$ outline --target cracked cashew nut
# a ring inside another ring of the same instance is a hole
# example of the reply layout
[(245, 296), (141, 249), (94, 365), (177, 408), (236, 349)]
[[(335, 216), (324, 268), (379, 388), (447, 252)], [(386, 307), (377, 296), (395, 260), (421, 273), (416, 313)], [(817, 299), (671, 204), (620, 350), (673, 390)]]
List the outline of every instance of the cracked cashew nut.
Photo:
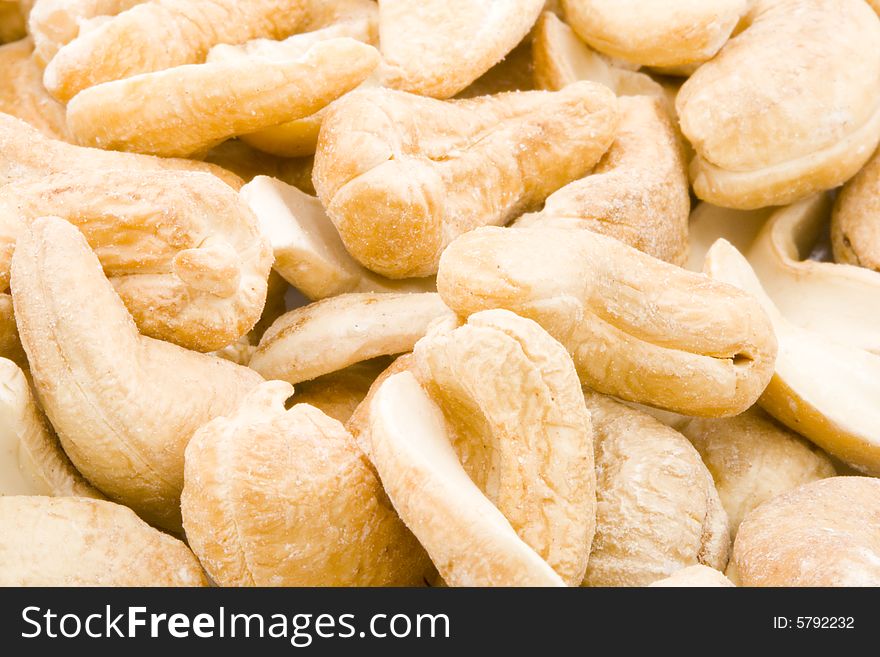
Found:
[[(414, 348), (411, 373), (395, 374), (380, 384), (370, 403), (369, 428), (373, 460), (400, 515), (427, 549), (444, 580), (450, 585), (509, 584), (524, 583), (544, 569), (520, 564), (527, 553), (520, 547), (512, 551), (519, 565), (504, 573), (494, 571), (492, 546), (478, 546), (482, 532), (503, 532), (490, 517), (498, 517), (485, 509), (487, 502), (506, 519), (505, 524), (570, 586), (581, 583), (595, 527), (595, 483), (590, 422), (571, 359), (562, 347), (535, 323), (500, 309), (472, 315), (464, 326), (456, 328), (447, 323), (437, 324)], [(464, 512), (465, 497), (473, 499), (473, 516), (460, 519), (473, 527), (466, 529), (448, 516)], [(411, 388), (410, 375), (424, 388), (424, 393)], [(445, 455), (434, 464), (429, 454), (436, 450)], [(410, 490), (405, 485), (411, 476), (418, 484)], [(434, 495), (448, 497), (439, 507)], [(412, 443), (404, 448), (397, 443), (402, 438)], [(498, 554), (499, 566), (510, 555)], [(400, 394), (396, 407), (390, 404)]]
[(457, 236), (481, 225), (502, 225), (545, 200), (548, 194), (588, 173), (611, 144), (617, 127), (616, 97), (599, 83), (579, 82), (557, 92), (531, 91), (456, 101), (441, 101), (384, 89), (355, 91), (336, 103), (326, 116), (319, 139), (313, 178), (318, 195), (352, 256), (370, 270), (392, 278), (434, 275), (441, 252)]
[(350, 256), (319, 199), (279, 180), (259, 175), (241, 189), (240, 195), (257, 217), (263, 232), (271, 243), (275, 258), (273, 266), (288, 282), (313, 301), (349, 292), (430, 292), (434, 287), (432, 279), (394, 280), (385, 278), (366, 269)]
[(183, 542), (149, 526), (126, 507), (106, 501), (71, 497), (9, 496), (0, 498), (0, 523), (4, 528), (0, 538), (0, 586), (123, 586), (134, 587), (157, 586), (207, 586), (208, 582), (196, 558)]
[(880, 398), (880, 355), (830, 339), (826, 336), (794, 325), (782, 315), (764, 291), (759, 280), (745, 258), (731, 245), (721, 238), (712, 248), (706, 258), (705, 271), (714, 279), (734, 285), (750, 293), (762, 306), (772, 322), (780, 345), (774, 374), (759, 400), (760, 406), (778, 420), (859, 471), (872, 474), (880, 474), (880, 408), (875, 401)]
[(748, 0), (677, 0), (673, 5), (666, 0), (563, 0), (564, 15), (574, 30), (592, 47), (607, 54), (640, 65), (659, 67), (674, 67), (705, 62), (718, 52), (728, 39), (749, 6)]
[(102, 272), (99, 262), (75, 227), (57, 218), (42, 218), (19, 239), (13, 256), (11, 285), (16, 318), (39, 399), (72, 462), (102, 493), (135, 509), (142, 517), (166, 529), (180, 528), (179, 495), (183, 485), (183, 453), (189, 439), (200, 426), (212, 418), (235, 409), (243, 394), (263, 381), (256, 372), (213, 357), (140, 335), (128, 312)]
[(186, 449), (185, 482), (181, 503), (187, 539), (214, 581), (221, 585), (286, 586), (396, 586), (421, 584), (431, 565), (421, 547), (396, 515), (368, 461), (339, 422), (306, 404), (296, 404), (287, 411), (284, 403), (294, 392), (288, 383), (269, 381), (249, 394), (234, 413), (208, 423), (195, 434)]
[(379, 26), (381, 50), (384, 61), (383, 81), (386, 86), (421, 95), (444, 99), (454, 96), (500, 61), (526, 36), (543, 8), (544, 0), (379, 0)]
[(588, 231), (545, 227), (513, 229), (489, 227), (472, 231), (452, 243), (443, 254), (437, 280), (438, 290), (445, 303), (462, 317), (488, 308), (506, 308), (538, 322), (566, 347), (573, 356), (582, 382), (600, 392), (690, 415), (717, 416), (736, 415), (754, 404), (772, 375), (777, 346), (770, 321), (756, 300), (742, 291), (653, 258), (614, 239)]
[(378, 52), (372, 47), (350, 38), (336, 38), (316, 43), (299, 57), (278, 60), (262, 57), (252, 57), (228, 61), (186, 65), (99, 84), (82, 91), (68, 103), (67, 120), (71, 132), (81, 144), (112, 150), (123, 150), (165, 156), (188, 156), (206, 151), (225, 139), (310, 115), (360, 84), (379, 63)]
[(691, 442), (700, 454), (713, 477), (722, 503), (728, 516), (731, 536), (735, 537), (739, 526), (746, 514), (765, 501), (787, 491), (819, 479), (836, 476), (835, 468), (829, 458), (815, 446), (776, 422), (757, 407), (733, 418), (711, 419), (694, 418), (680, 430)]
[(682, 130), (698, 154), (690, 168), (696, 196), (717, 205), (745, 209), (787, 204), (845, 182), (860, 170), (880, 140), (880, 21), (863, 0), (754, 0), (739, 34), (728, 42), (716, 57), (701, 66), (684, 84), (675, 100)]
[(806, 485), (767, 501), (746, 516), (735, 541), (728, 577), (739, 586), (880, 586), (880, 524), (876, 521), (880, 513), (880, 480), (864, 477), (833, 477)]
[(409, 293), (399, 294), (349, 293), (326, 299), (292, 310), (281, 317), (267, 330), (248, 365), (268, 379), (279, 379), (294, 384), (336, 371), (358, 362), (381, 356), (408, 352), (426, 332), (429, 325), (438, 318), (451, 317), (451, 313), (436, 293)]
[(525, 215), (513, 223), (514, 227), (556, 226), (588, 229), (617, 239), (659, 259), (679, 265), (684, 264), (688, 251), (688, 227), (690, 200), (686, 165), (683, 152), (676, 129), (658, 99), (641, 96), (619, 98), (620, 122), (614, 142), (590, 174), (557, 190), (547, 198), (541, 211)]
[(700, 563), (720, 570), (727, 565), (730, 542), (726, 515), (711, 475), (692, 446), (682, 435), (646, 414), (598, 394), (585, 390), (584, 396), (594, 426), (598, 500), (596, 533), (583, 586), (644, 586), (686, 567)]
[(149, 0), (122, 12), (74, 39), (59, 49), (46, 68), (43, 82), (50, 93), (60, 101), (67, 102), (83, 90), (98, 84), (203, 61), (210, 48), (219, 43), (241, 43), (259, 37), (278, 38), (287, 36), (298, 28), (305, 19), (307, 2), (303, 0), (249, 0), (245, 3), (234, 0)]
[(0, 357), (0, 495), (28, 495), (75, 496), (104, 499), (103, 495), (89, 484), (75, 468), (65, 454), (57, 438), (33, 398), (29, 383), (23, 371), (14, 362)]

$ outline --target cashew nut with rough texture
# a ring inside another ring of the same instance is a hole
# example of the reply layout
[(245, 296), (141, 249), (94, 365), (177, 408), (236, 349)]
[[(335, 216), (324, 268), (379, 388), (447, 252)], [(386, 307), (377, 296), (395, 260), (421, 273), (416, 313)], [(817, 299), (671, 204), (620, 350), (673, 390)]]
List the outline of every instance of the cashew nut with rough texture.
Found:
[(581, 381), (599, 392), (691, 415), (716, 416), (736, 415), (754, 404), (772, 376), (777, 347), (770, 320), (754, 298), (730, 285), (724, 285), (653, 258), (614, 239), (588, 231), (545, 227), (514, 229), (488, 227), (472, 231), (452, 243), (443, 254), (437, 280), (438, 290), (446, 305), (463, 317), (489, 308), (506, 308), (538, 322), (572, 353)]
[(350, 254), (369, 269), (394, 279), (435, 274), (440, 254), (455, 237), (481, 225), (502, 225), (540, 204), (551, 192), (587, 174), (611, 144), (617, 125), (616, 98), (606, 87), (582, 81), (557, 92), (532, 91), (457, 101), (441, 101), (383, 89), (355, 91), (335, 104), (324, 120), (317, 149), (313, 179), (319, 196)]
[(834, 256), (837, 262), (860, 266), (880, 272), (880, 226), (877, 219), (880, 215), (880, 149), (862, 170), (844, 186), (837, 199), (832, 218), (832, 240)]
[(243, 395), (263, 381), (257, 373), (229, 362), (140, 335), (128, 312), (103, 274), (100, 264), (81, 234), (71, 225), (56, 218), (38, 219), (18, 241), (12, 264), (12, 290), (16, 319), (40, 401), (70, 459), (84, 476), (110, 498), (129, 505), (147, 520), (168, 529), (180, 528), (179, 494), (183, 486), (183, 454), (189, 438), (204, 422), (235, 409)]
[(285, 402), (294, 393), (290, 384), (269, 381), (248, 395), (233, 414), (211, 421), (197, 432), (186, 449), (185, 483), (181, 503), (187, 539), (212, 578), (220, 585), (283, 586), (396, 586), (421, 584), (431, 565), (427, 556), (394, 512), (372, 468), (342, 425), (308, 404), (297, 404), (286, 411)]

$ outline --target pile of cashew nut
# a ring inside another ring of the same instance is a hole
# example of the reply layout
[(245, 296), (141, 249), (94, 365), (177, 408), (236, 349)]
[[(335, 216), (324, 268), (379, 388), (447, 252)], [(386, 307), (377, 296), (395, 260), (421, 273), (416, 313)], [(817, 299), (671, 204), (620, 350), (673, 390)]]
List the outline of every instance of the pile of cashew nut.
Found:
[(2, 0), (0, 15), (0, 585), (257, 586), (880, 586), (880, 4), (875, 0), (180, 0)]

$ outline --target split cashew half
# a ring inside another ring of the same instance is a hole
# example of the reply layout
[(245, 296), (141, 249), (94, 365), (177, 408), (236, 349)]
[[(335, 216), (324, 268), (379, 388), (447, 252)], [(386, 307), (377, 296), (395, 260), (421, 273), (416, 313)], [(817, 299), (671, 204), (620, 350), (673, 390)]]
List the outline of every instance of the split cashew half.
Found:
[(600, 392), (689, 415), (718, 416), (736, 415), (754, 404), (772, 376), (777, 347), (770, 320), (754, 298), (739, 290), (653, 258), (614, 239), (588, 231), (545, 227), (514, 229), (488, 227), (474, 230), (458, 239), (443, 253), (437, 283), (442, 300), (453, 310), (464, 317), (483, 309), (506, 308), (538, 322), (566, 347), (572, 355), (583, 383)]
[(676, 102), (682, 130), (698, 154), (690, 168), (696, 195), (716, 205), (744, 209), (787, 204), (845, 182), (860, 170), (880, 140), (880, 21), (863, 0), (754, 0), (738, 35), (730, 40), (716, 57), (701, 66), (682, 86)]
[(76, 228), (57, 218), (38, 219), (18, 241), (12, 263), (12, 290), (16, 319), (39, 399), (72, 462), (87, 479), (109, 497), (131, 507), (149, 521), (167, 529), (180, 529), (179, 495), (183, 485), (183, 453), (189, 438), (204, 422), (234, 409), (244, 394), (263, 380), (256, 372), (213, 357), (140, 335), (129, 313), (102, 272), (100, 263)]
[(780, 346), (774, 374), (759, 400), (761, 407), (788, 427), (806, 437), (834, 456), (861, 472), (880, 474), (880, 407), (876, 402), (880, 397), (880, 356), (795, 325), (785, 319), (764, 291), (759, 280), (745, 258), (725, 240), (719, 240), (712, 248), (706, 258), (705, 270), (712, 278), (739, 287), (757, 298), (772, 322)]
[(187, 539), (214, 581), (223, 586), (392, 586), (419, 585), (431, 567), (427, 555), (393, 510), (371, 466), (342, 425), (308, 404), (296, 404), (286, 411), (285, 401), (294, 393), (291, 385), (277, 381), (265, 383), (247, 396), (235, 412), (206, 424), (195, 435), (186, 449), (185, 483), (181, 503)]
[(336, 371), (358, 362), (378, 357), (411, 351), (415, 343), (424, 336), (430, 324), (440, 318), (453, 316), (436, 293), (387, 294), (351, 293), (329, 298), (292, 310), (281, 317), (267, 330), (248, 365), (268, 379), (279, 379), (294, 384)]
[(597, 83), (579, 82), (557, 92), (531, 91), (456, 101), (441, 101), (384, 89), (358, 90), (333, 105), (324, 121), (315, 158), (314, 183), (319, 196), (350, 254), (368, 269), (392, 278), (427, 276), (435, 273), (441, 252), (457, 236), (481, 225), (503, 225), (523, 212), (534, 208), (560, 187), (587, 174), (611, 145), (617, 126), (616, 99), (611, 91)]

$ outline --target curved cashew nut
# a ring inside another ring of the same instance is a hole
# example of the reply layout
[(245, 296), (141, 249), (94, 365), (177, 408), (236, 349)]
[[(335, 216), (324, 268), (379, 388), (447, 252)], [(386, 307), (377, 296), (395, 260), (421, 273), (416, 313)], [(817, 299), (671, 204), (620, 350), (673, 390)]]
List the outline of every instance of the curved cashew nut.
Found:
[(209, 574), (219, 585), (292, 586), (395, 586), (421, 584), (430, 564), (423, 550), (396, 515), (371, 467), (341, 424), (306, 404), (297, 404), (287, 411), (284, 402), (294, 393), (291, 385), (275, 381), (264, 384), (249, 394), (234, 413), (208, 423), (195, 434), (186, 449), (185, 482), (181, 503), (187, 538)]
[(71, 225), (54, 217), (37, 220), (18, 242), (12, 262), (12, 291), (17, 322), (40, 401), (72, 462), (92, 483), (111, 498), (124, 503), (152, 522), (168, 529), (180, 528), (178, 498), (183, 485), (183, 452), (190, 437), (203, 423), (236, 407), (242, 395), (263, 380), (255, 371), (140, 335), (128, 312), (103, 274), (100, 264), (81, 234)]
[(26, 121), (49, 137), (69, 141), (70, 137), (66, 122), (64, 107), (48, 95), (42, 83), (42, 75), (32, 58), (33, 47), (30, 39), (25, 39), (0, 46), (0, 112), (11, 115)]
[(762, 289), (761, 284), (746, 260), (736, 249), (724, 240), (719, 240), (707, 255), (705, 270), (712, 278), (738, 287), (751, 293), (760, 303), (771, 320), (780, 345), (774, 374), (759, 400), (760, 406), (778, 420), (861, 472), (880, 474), (880, 408), (876, 402), (880, 397), (880, 356), (846, 344), (836, 342), (823, 335), (799, 327), (787, 321)]
[(184, 543), (147, 525), (128, 508), (106, 501), (69, 497), (8, 496), (0, 498), (0, 523), (4, 528), (0, 538), (0, 586), (208, 586), (207, 581), (197, 560)]
[(318, 300), (348, 292), (429, 292), (435, 287), (432, 279), (397, 280), (387, 279), (368, 270), (350, 256), (319, 199), (279, 180), (259, 175), (241, 189), (240, 195), (257, 217), (263, 233), (270, 240), (275, 258), (273, 268), (284, 276), (287, 281), (311, 300)]
[(279, 60), (257, 57), (229, 61), (187, 65), (100, 84), (82, 91), (68, 103), (67, 118), (71, 132), (81, 143), (106, 149), (131, 151), (164, 156), (187, 156), (207, 150), (224, 139), (311, 115), (365, 80), (379, 62), (378, 51), (349, 37), (317, 42), (298, 58)]
[(34, 62), (41, 68), (45, 67), (57, 53), (59, 49), (76, 38), (80, 33), (81, 27), (93, 18), (114, 16), (146, 0), (39, 0), (34, 6), (28, 18), (28, 30), (34, 41)]
[(646, 414), (592, 392), (584, 391), (584, 397), (593, 422), (596, 444), (597, 490), (598, 508), (596, 534), (584, 582), (584, 586), (644, 586), (688, 566), (703, 564), (720, 570), (726, 567), (730, 543), (726, 515), (711, 476), (696, 451), (682, 435)]
[(426, 332), (429, 325), (438, 318), (453, 316), (436, 293), (389, 294), (353, 293), (325, 299), (291, 311), (282, 316), (267, 330), (248, 365), (268, 379), (279, 379), (294, 384), (336, 371), (358, 362), (381, 356), (408, 352)]
[(435, 274), (440, 253), (455, 237), (480, 225), (502, 225), (538, 204), (558, 188), (589, 173), (612, 142), (617, 125), (616, 99), (609, 89), (595, 83), (580, 82), (557, 92), (532, 91), (446, 102), (383, 89), (356, 91), (337, 102), (326, 117), (320, 135), (313, 177), (318, 194), (351, 256), (373, 271), (394, 279)]
[(249, 331), (259, 318), (266, 296), (266, 281), (271, 264), (270, 246), (261, 234), (255, 218), (233, 190), (212, 176), (198, 172), (98, 170), (76, 174), (62, 173), (0, 186), (0, 222), (4, 246), (0, 251), (0, 289), (7, 286), (12, 244), (30, 222), (41, 216), (57, 216), (70, 221), (82, 231), (100, 259), (106, 273), (144, 334), (203, 351), (221, 348)]
[(769, 217), (776, 208), (765, 208), (747, 211), (720, 207), (704, 202), (699, 202), (692, 210), (689, 221), (689, 253), (686, 268), (701, 273), (707, 252), (717, 240), (722, 237), (727, 240), (743, 253), (747, 252)]
[(240, 43), (259, 37), (282, 38), (295, 31), (305, 20), (307, 3), (303, 0), (249, 0), (245, 3), (234, 0), (150, 0), (122, 12), (63, 46), (47, 66), (44, 77), (45, 86), (59, 101), (66, 102), (83, 90), (98, 84), (203, 61), (212, 46), (219, 43)]
[(98, 169), (108, 170), (117, 169), (128, 171), (135, 177), (141, 172), (158, 170), (191, 171), (213, 174), (235, 189), (239, 189), (244, 183), (238, 176), (218, 166), (196, 161), (176, 158), (160, 158), (142, 154), (114, 152), (82, 147), (49, 138), (25, 122), (7, 114), (0, 112), (0, 185), (12, 182), (21, 182), (27, 178), (42, 177), (53, 174), (67, 174), (74, 177), (91, 173)]
[(514, 227), (531, 226), (551, 226), (585, 228), (613, 237), (659, 259), (679, 265), (684, 263), (688, 250), (688, 223), (690, 206), (689, 185), (683, 151), (675, 128), (658, 99), (642, 96), (620, 98), (619, 103), (621, 114), (620, 125), (612, 146), (587, 177), (568, 184), (549, 196), (540, 212), (525, 215), (514, 223)]
[(563, 580), (540, 556), (519, 537), (503, 514), (485, 496), (468, 476), (448, 440), (441, 411), (429, 398), (411, 373), (405, 372), (389, 377), (378, 390), (373, 400), (371, 435), (374, 458), (383, 485), (401, 517), (423, 545), (446, 583), (453, 586), (564, 586)]
[(379, 28), (381, 49), (385, 65), (384, 85), (400, 90), (437, 98), (449, 98), (461, 91), (500, 61), (526, 36), (543, 8), (544, 0), (380, 0), (379, 5)]
[(836, 476), (836, 471), (830, 459), (818, 448), (774, 421), (757, 407), (733, 418), (715, 419), (694, 418), (681, 429), (681, 433), (691, 441), (712, 474), (720, 498), (728, 517), (731, 536), (735, 538), (739, 526), (746, 514), (764, 502), (780, 494), (819, 479)]
[(803, 486), (766, 502), (745, 517), (735, 542), (728, 576), (740, 586), (880, 586), (880, 528), (876, 520), (880, 511), (880, 481), (871, 477), (832, 477)]
[(699, 68), (684, 84), (676, 100), (682, 131), (698, 153), (690, 168), (696, 195), (714, 204), (741, 209), (788, 204), (822, 190), (835, 187), (859, 172), (880, 140), (880, 83), (880, 20), (862, 0), (754, 0), (741, 33), (729, 41), (716, 57)]
[(580, 37), (596, 50), (641, 65), (664, 67), (673, 67), (703, 62), (711, 58), (726, 42), (749, 7), (748, 0), (679, 0), (672, 6), (665, 0), (562, 0), (565, 17)]
[(832, 217), (831, 235), (834, 257), (837, 262), (860, 266), (880, 272), (880, 229), (877, 218), (880, 214), (880, 149), (865, 167), (851, 180), (844, 186), (837, 199)]
[[(574, 368), (564, 349), (535, 323), (503, 310), (475, 314), (460, 328), (439, 324), (415, 346), (411, 373), (420, 381), (427, 398), (414, 407), (399, 405), (397, 415), (420, 412), (421, 407), (436, 408), (442, 413), (442, 427), (432, 426), (432, 421), (383, 417), (382, 394), (410, 373), (394, 374), (379, 385), (370, 402), (369, 427), (372, 456), (386, 487), (419, 463), (416, 451), (440, 449), (433, 441), (443, 441), (454, 450), (453, 460), (424, 476), (438, 479), (441, 488), (453, 482), (442, 482), (455, 471), (457, 480), (465, 473), (469, 483), (451, 495), (483, 493), (524, 543), (537, 553), (566, 583), (577, 585), (583, 577), (595, 524), (595, 484), (590, 423)], [(447, 551), (455, 554), (480, 532), (499, 530), (492, 522), (464, 537), (443, 536), (436, 527), (452, 509), (443, 509), (429, 526), (418, 515), (427, 512), (429, 497), (422, 498), (422, 489), (400, 490), (393, 482), (387, 490), (402, 516), (424, 544), (446, 582), (457, 586), (485, 576), (484, 553), (467, 559), (457, 556), (450, 564)], [(424, 440), (426, 445), (414, 445), (404, 454), (387, 454), (399, 436), (394, 432), (409, 425), (411, 441)], [(404, 383), (398, 384), (406, 397), (419, 395)], [(457, 546), (439, 544), (457, 540)]]
[(678, 571), (666, 578), (650, 583), (649, 587), (731, 587), (736, 586), (722, 573), (712, 568), (698, 564)]
[(506, 308), (538, 322), (571, 352), (583, 383), (603, 393), (691, 415), (717, 416), (736, 415), (754, 404), (772, 375), (777, 343), (769, 320), (757, 301), (744, 292), (655, 259), (612, 238), (587, 231), (545, 227), (514, 229), (488, 227), (473, 231), (457, 239), (443, 254), (437, 281), (439, 292), (445, 303), (462, 317), (487, 308)]
[(91, 486), (73, 466), (61, 447), (56, 436), (32, 397), (30, 386), (24, 373), (15, 363), (0, 357), (0, 495), (28, 495), (77, 496), (104, 499), (103, 495)]

